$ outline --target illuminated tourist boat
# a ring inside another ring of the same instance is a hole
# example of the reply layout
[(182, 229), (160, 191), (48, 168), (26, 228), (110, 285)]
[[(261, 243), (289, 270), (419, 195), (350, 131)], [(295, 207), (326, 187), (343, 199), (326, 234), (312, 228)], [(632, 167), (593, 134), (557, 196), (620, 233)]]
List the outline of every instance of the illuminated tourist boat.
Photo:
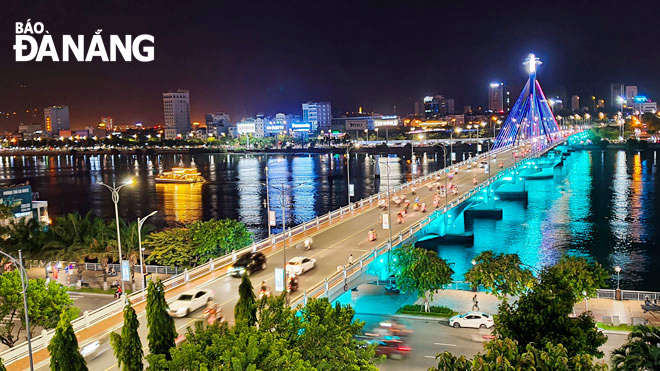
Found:
[(190, 168), (176, 167), (171, 169), (173, 171), (163, 172), (160, 174), (155, 176), (155, 183), (172, 183), (181, 184), (198, 183), (202, 183), (206, 181), (197, 170), (196, 168)]

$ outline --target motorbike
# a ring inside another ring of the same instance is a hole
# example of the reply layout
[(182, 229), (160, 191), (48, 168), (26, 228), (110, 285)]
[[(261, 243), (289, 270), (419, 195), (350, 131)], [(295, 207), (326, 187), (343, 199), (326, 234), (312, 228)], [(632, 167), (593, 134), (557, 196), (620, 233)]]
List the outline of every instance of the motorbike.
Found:
[(309, 237), (304, 240), (304, 246), (306, 250), (310, 250), (312, 248), (313, 242), (312, 238)]
[(224, 314), (223, 316), (222, 310), (217, 303), (213, 301), (209, 301), (206, 308), (203, 313), (203, 317), (207, 319), (207, 324), (211, 325), (215, 323), (221, 323), (225, 321)]
[(376, 239), (376, 233), (374, 229), (370, 229), (368, 232), (368, 241), (375, 241)]
[(475, 186), (478, 182), (476, 177), (474, 177), (473, 179), (473, 183)]
[(287, 285), (287, 291), (290, 293), (297, 291), (299, 285), (297, 279), (290, 279)]
[(420, 207), (418, 203), (416, 201), (413, 206), (414, 211), (419, 211)]
[(265, 297), (269, 297), (271, 296), (271, 292), (269, 288), (262, 288), (259, 292), (259, 299), (262, 299), (265, 295)]
[(427, 208), (425, 203), (422, 203), (421, 206), (421, 212), (424, 213), (427, 211)]

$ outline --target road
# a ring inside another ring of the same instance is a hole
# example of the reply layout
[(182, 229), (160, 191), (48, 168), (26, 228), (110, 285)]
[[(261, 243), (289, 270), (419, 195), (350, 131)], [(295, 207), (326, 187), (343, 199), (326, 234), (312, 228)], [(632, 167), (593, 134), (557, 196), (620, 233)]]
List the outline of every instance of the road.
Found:
[[(288, 240), (285, 254), (280, 244), (264, 250), (267, 257), (267, 270), (250, 275), (256, 293), (262, 281), (266, 281), (268, 286), (274, 287), (274, 267), (282, 267), (286, 253), (287, 260), (300, 254), (317, 259), (317, 267), (301, 276), (299, 282), (301, 292), (314, 285), (337, 270), (337, 266), (347, 264), (350, 255), (356, 258), (372, 249), (386, 239), (387, 233), (381, 226), (380, 217), (383, 212), (375, 204), (371, 207), (367, 206), (353, 211), (332, 222), (331, 226), (320, 225)], [(238, 298), (238, 287), (240, 279), (227, 276), (225, 270), (219, 270), (208, 275), (211, 279), (201, 283), (194, 281), (184, 285), (177, 292), (185, 288), (211, 288), (215, 293), (216, 300), (222, 307), (224, 313), (231, 323), (233, 319), (234, 306)], [(460, 194), (473, 187), (473, 177), (477, 177), (480, 182), (485, 181), (488, 177), (483, 168), (475, 167), (470, 168), (462, 167), (450, 183), (456, 184)], [(117, 370), (116, 361), (111, 351), (107, 351), (95, 359), (89, 361), (89, 369), (94, 370)], [(492, 176), (501, 170), (497, 164), (504, 161), (504, 169), (514, 164), (513, 149), (498, 154), (496, 159), (490, 160)], [(429, 214), (412, 211), (412, 207), (403, 224), (391, 223), (393, 236)], [(175, 318), (176, 329), (182, 334), (201, 315), (201, 309), (186, 318)], [(137, 309), (140, 322), (139, 332), (147, 354), (145, 311), (142, 306)], [(427, 187), (419, 185), (417, 189), (417, 196), (431, 208), (434, 191), (429, 191)], [(310, 252), (306, 252), (290, 247), (308, 236), (313, 237), (314, 247)], [(372, 228), (378, 230), (378, 240), (373, 242), (366, 241), (367, 231)], [(391, 213), (394, 222), (394, 215), (400, 210), (392, 205)], [(386, 181), (386, 169), (383, 168), (381, 182)], [(46, 370), (48, 366), (46, 361), (44, 365), (39, 365), (38, 370)], [(106, 325), (97, 331), (106, 330), (113, 327)], [(449, 203), (458, 196), (448, 195)], [(416, 198), (406, 191), (406, 196), (410, 199)], [(444, 184), (444, 178), (439, 180)]]

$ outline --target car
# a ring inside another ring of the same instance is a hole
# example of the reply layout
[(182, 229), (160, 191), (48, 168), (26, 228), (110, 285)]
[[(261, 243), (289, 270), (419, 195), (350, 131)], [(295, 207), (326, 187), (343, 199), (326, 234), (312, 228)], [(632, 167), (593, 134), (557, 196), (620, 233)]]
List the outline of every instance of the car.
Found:
[(397, 339), (383, 339), (379, 340), (375, 340), (370, 342), (376, 344), (376, 355), (384, 355), (388, 358), (395, 359), (401, 359), (405, 358), (409, 355), (412, 350), (412, 348), (408, 345), (402, 341)]
[(315, 268), (316, 259), (304, 257), (305, 256), (298, 256), (293, 258), (287, 263), (286, 268), (286, 273), (292, 273), (298, 275), (302, 274), (314, 268)]
[(173, 317), (184, 317), (198, 309), (206, 306), (207, 303), (214, 300), (214, 294), (212, 290), (208, 289), (197, 289), (185, 292), (179, 295), (169, 306), (169, 314)]
[(479, 167), (482, 168), (486, 168), (488, 166), (488, 162), (486, 161), (481, 161)]
[(492, 316), (482, 312), (478, 312), (472, 311), (464, 314), (456, 315), (450, 318), (449, 325), (455, 328), (465, 327), (472, 328), (489, 328), (494, 325), (494, 321)]
[(266, 257), (263, 253), (259, 252), (248, 252), (237, 259), (234, 264), (230, 266), (228, 270), (229, 274), (235, 277), (241, 277), (246, 271), (249, 275), (257, 271), (266, 269)]

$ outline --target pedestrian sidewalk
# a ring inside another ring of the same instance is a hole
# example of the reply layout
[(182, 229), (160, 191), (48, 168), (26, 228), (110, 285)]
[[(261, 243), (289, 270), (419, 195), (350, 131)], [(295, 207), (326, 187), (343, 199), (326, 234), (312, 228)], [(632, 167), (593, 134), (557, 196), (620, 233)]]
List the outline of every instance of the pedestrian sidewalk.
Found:
[(574, 305), (574, 311), (578, 315), (586, 311), (591, 311), (596, 321), (603, 322), (603, 317), (607, 316), (614, 317), (618, 317), (620, 324), (633, 325), (633, 319), (646, 319), (650, 325), (660, 325), (660, 314), (648, 313), (644, 313), (641, 307), (644, 301), (630, 300), (598, 299), (588, 299)]

